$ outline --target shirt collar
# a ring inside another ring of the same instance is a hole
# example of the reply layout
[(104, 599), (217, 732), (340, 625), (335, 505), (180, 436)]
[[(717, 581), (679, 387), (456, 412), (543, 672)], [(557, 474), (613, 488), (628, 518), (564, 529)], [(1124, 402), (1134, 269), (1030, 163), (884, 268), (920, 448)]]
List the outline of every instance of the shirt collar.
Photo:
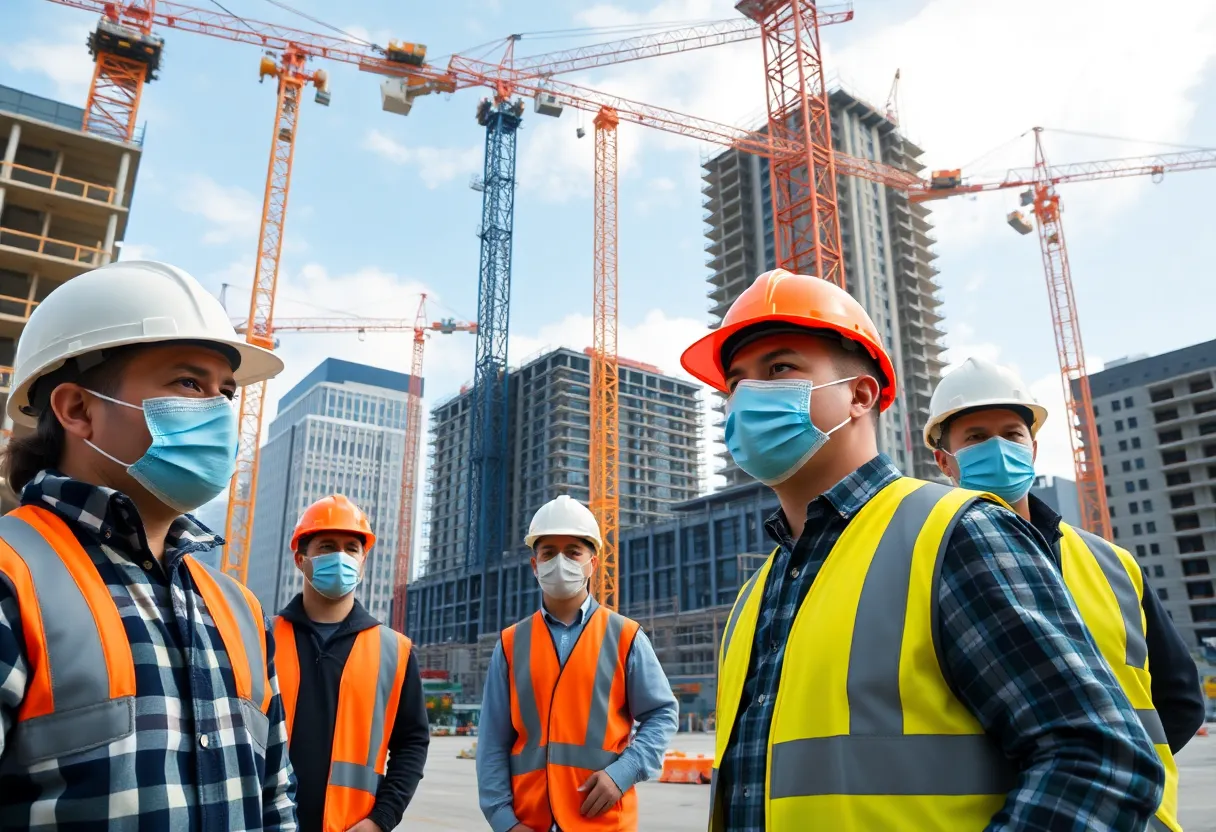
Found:
[[(129, 556), (143, 554), (147, 547), (142, 521), (134, 504), (126, 495), (116, 490), (75, 480), (51, 468), (38, 473), (22, 490), (22, 504), (40, 506), (53, 511), (74, 527), (82, 529)], [(224, 544), (224, 539), (187, 514), (180, 516), (172, 523), (165, 542), (166, 564), (183, 555), (209, 551)]]
[[(828, 490), (811, 501), (807, 508), (807, 526), (833, 511), (847, 522), (855, 516), (879, 491), (904, 475), (885, 454), (881, 453), (842, 479)], [(789, 525), (783, 511), (780, 507), (765, 523), (766, 531), (777, 544), (784, 545), (792, 537)]]
[(1029, 513), (1029, 523), (1044, 537), (1048, 544), (1054, 546), (1062, 536), (1061, 526), (1062, 516), (1056, 512), (1044, 501), (1031, 493), (1028, 497)]
[(576, 626), (584, 622), (589, 615), (592, 609), (592, 605), (596, 603), (594, 597), (588, 592), (588, 596), (580, 606), (571, 624), (567, 625), (559, 619), (549, 613), (549, 612), (544, 606), (542, 600), (541, 610), (547, 621), (565, 626)]

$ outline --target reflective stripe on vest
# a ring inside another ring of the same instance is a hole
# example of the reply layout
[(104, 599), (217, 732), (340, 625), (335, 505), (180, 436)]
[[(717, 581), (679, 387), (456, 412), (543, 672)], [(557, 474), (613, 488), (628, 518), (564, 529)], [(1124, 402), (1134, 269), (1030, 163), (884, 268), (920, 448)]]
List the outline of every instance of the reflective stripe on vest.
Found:
[(565, 829), (635, 829), (637, 825), (636, 793), (630, 788), (619, 803), (595, 818), (584, 818), (578, 811), (585, 796), (576, 791), (592, 772), (602, 770), (616, 760), (627, 745), (633, 722), (625, 697), (625, 664), (639, 624), (592, 602), (583, 628), (564, 666), (560, 664), (543, 613), (539, 612), (502, 632), (502, 644), (508, 668), (512, 721), (517, 737), (509, 760), (515, 814), (525, 826), (546, 831), (555, 823)]
[[(16, 759), (24, 767), (97, 749), (134, 734), (135, 667), (129, 640), (109, 589), (68, 525), (58, 515), (40, 507), (24, 506), (0, 519), (0, 579), (11, 585), (18, 602), (29, 676), (26, 694), (18, 710), (13, 742)], [(263, 627), (253, 624), (262, 620), (256, 600), (226, 575), (197, 579), (206, 568), (188, 556), (184, 559), (222, 638), (233, 667), (234, 682), (249, 732), (264, 752), (268, 727), (265, 712), (269, 704)], [(261, 658), (255, 672), (245, 660), (250, 653)]]
[[(344, 832), (368, 816), (374, 806), (376, 794), (387, 766), (388, 744), (395, 722), (411, 646), (409, 639), (383, 624), (360, 631), (356, 637), (342, 673), (333, 736), (330, 770), (325, 799), (324, 832)], [(289, 738), (293, 729), (301, 679), (298, 648), (293, 624), (279, 615), (274, 622), (281, 695), (285, 710)]]
[[(983, 830), (1016, 782), (1016, 772), (945, 682), (935, 641), (940, 560), (960, 516), (980, 494), (901, 477), (872, 498), (842, 532), (798, 612), (787, 642), (769, 740), (766, 828), (773, 832), (805, 830), (807, 816), (833, 832)], [(717, 760), (721, 760), (730, 740), (751, 656), (763, 596), (774, 558), (742, 588), (728, 622), (719, 675)], [(725, 829), (724, 804), (716, 784), (710, 829)]]
[(1152, 702), (1150, 666), (1145, 632), (1146, 624), (1142, 603), (1144, 588), (1140, 567), (1130, 553), (1086, 531), (1061, 523), (1060, 553), (1064, 580), (1091, 635), (1138, 715), (1165, 768), (1166, 780), (1163, 798), (1149, 829), (1181, 832), (1182, 828), (1177, 818), (1178, 772), (1160, 717)]

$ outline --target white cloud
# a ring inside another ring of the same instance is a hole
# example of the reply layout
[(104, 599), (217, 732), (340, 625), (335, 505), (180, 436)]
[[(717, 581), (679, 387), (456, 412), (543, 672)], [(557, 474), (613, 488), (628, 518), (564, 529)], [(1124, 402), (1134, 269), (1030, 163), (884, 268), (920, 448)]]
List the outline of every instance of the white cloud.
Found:
[[(1162, 142), (1182, 142), (1196, 111), (1195, 95), (1205, 67), (1216, 54), (1216, 5), (1207, 0), (1171, 0), (1168, 26), (1136, 29), (1134, 59), (1128, 59), (1128, 24), (1142, 16), (1143, 6), (1131, 0), (1077, 0), (1066, 4), (1045, 0), (1013, 4), (974, 3), (969, 0), (929, 0), (915, 16), (885, 24), (875, 3), (858, 9), (856, 21), (824, 29), (826, 76), (881, 107), (896, 69), (901, 69), (900, 112), (903, 129), (926, 150), (925, 161), (933, 167), (959, 167), (1037, 125)], [(730, 124), (752, 125), (763, 115), (765, 97), (760, 43), (755, 40), (564, 76), (573, 83)], [(575, 115), (569, 111), (559, 122), (534, 116), (520, 149), (521, 187), (535, 188), (557, 201), (590, 194), (592, 184), (591, 113), (582, 115), (588, 141), (574, 139)], [(976, 240), (988, 234), (1006, 233), (1000, 218), (1014, 205), (1011, 193), (1003, 203), (997, 196), (950, 200), (935, 204), (935, 220), (943, 246)], [(639, 14), (607, 3), (584, 8), (575, 18), (586, 27), (735, 17), (733, 0), (666, 0)], [(1071, 224), (1100, 224), (1142, 194), (1149, 182), (1141, 177), (1068, 190)], [(1048, 151), (1053, 162), (1109, 158), (1155, 152), (1161, 147), (1051, 134)], [(678, 148), (694, 154), (699, 148), (688, 139), (624, 123), (620, 129), (623, 173), (649, 148)], [(989, 156), (974, 173), (1032, 164), (1032, 141), (1028, 137), (1002, 155)], [(1150, 120), (1130, 101), (1152, 101)], [(951, 43), (949, 50), (924, 49), (923, 43)]]
[(117, 244), (119, 248), (119, 259), (127, 261), (154, 259), (157, 251), (155, 247), (150, 245), (123, 241)]
[(433, 190), (459, 177), (473, 175), (483, 167), (481, 145), (465, 148), (441, 148), (426, 146), (406, 146), (378, 130), (372, 129), (365, 138), (362, 147), (397, 165), (414, 167), (426, 187)]
[(197, 173), (187, 177), (179, 196), (178, 207), (187, 212), (200, 216), (212, 226), (204, 235), (202, 241), (207, 244), (219, 244), (256, 237), (261, 221), (261, 203), (251, 192), (241, 187), (221, 185), (208, 176)]
[(91, 27), (75, 24), (70, 26), (60, 26), (56, 29), (59, 36), (55, 41), (36, 38), (10, 45), (3, 52), (3, 60), (16, 71), (40, 73), (49, 77), (55, 86), (54, 98), (69, 102), (82, 102), (86, 100), (93, 72), (93, 62), (85, 45)]

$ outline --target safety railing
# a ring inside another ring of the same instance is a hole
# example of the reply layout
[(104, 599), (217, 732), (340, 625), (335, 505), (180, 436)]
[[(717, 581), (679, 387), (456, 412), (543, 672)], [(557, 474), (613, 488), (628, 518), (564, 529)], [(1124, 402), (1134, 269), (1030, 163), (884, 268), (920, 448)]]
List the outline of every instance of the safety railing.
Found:
[(104, 252), (102, 248), (73, 243), (44, 236), (2, 227), (0, 227), (0, 246), (6, 246), (40, 254), (92, 265), (100, 265)]
[(54, 191), (60, 193), (106, 204), (113, 204), (117, 189), (111, 187), (15, 163), (10, 163), (6, 168), (10, 169), (7, 178), (19, 182)]
[[(6, 294), (0, 293), (0, 314), (8, 315), (27, 320), (37, 302), (31, 300), (27, 297), (18, 297)], [(0, 371), (6, 370), (6, 368), (0, 367)]]

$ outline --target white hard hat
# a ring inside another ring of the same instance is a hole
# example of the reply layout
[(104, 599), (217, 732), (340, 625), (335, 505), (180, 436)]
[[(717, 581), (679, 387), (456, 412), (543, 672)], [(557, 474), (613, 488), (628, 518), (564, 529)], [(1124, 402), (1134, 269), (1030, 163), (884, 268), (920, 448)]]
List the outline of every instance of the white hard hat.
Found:
[(1031, 435), (1035, 436), (1049, 413), (1034, 398), (1025, 383), (1011, 370), (981, 358), (972, 357), (941, 379), (931, 397), (930, 416), (924, 430), (924, 443), (931, 449), (937, 448), (943, 424), (957, 413), (974, 408), (989, 407), (1023, 407), (1032, 414)]
[(525, 543), (531, 550), (539, 538), (552, 535), (572, 536), (585, 539), (593, 543), (596, 553), (603, 547), (599, 526), (592, 512), (580, 502), (567, 495), (561, 495), (541, 507), (532, 518)]
[(34, 381), (62, 367), (71, 358), (126, 345), (179, 341), (205, 342), (221, 346), (235, 359), (234, 377), (239, 386), (270, 379), (283, 370), (283, 361), (268, 350), (247, 343), (236, 332), (219, 300), (205, 291), (195, 278), (177, 267), (153, 261), (120, 261), (79, 275), (53, 290), (34, 310), (22, 332), (16, 350), (13, 384), (7, 403), (7, 413), (18, 425), (35, 426), (37, 417), (28, 398)]

